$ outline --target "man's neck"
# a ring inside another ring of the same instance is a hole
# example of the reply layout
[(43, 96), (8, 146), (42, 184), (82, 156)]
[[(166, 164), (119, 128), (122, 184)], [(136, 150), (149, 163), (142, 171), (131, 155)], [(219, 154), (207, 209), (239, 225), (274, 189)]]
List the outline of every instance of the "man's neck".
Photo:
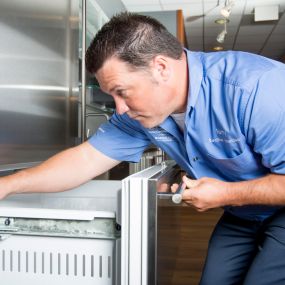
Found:
[(174, 113), (182, 113), (186, 111), (187, 105), (188, 95), (189, 85), (188, 66), (186, 53), (184, 50), (178, 67), (177, 78), (176, 77), (177, 83), (177, 93), (179, 98), (180, 104), (177, 109)]

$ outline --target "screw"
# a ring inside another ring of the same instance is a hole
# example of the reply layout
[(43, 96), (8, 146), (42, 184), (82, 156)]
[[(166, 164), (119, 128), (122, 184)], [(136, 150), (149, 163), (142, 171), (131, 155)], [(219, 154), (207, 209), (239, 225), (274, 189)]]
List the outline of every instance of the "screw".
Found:
[(117, 223), (116, 222), (115, 227), (117, 231), (121, 231), (121, 225)]

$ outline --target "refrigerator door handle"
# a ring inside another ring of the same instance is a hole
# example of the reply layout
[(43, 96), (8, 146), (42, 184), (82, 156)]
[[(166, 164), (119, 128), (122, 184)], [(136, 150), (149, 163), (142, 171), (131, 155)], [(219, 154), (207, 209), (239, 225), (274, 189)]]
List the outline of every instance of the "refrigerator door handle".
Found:
[(82, 56), (81, 72), (82, 80), (81, 101), (81, 140), (83, 143), (86, 139), (86, 69), (85, 65), (86, 45), (86, 24), (86, 16), (87, 18), (86, 9), (86, 0), (82, 0), (82, 51), (81, 58)]

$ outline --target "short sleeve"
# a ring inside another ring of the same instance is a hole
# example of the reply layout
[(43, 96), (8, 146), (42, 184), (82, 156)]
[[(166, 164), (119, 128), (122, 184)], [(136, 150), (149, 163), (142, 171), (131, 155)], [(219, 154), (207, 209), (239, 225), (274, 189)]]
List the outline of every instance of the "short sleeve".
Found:
[(261, 163), (273, 173), (280, 174), (285, 174), (285, 67), (275, 68), (267, 72), (258, 80), (256, 88), (249, 98), (245, 114), (244, 126), (247, 139), (247, 141), (253, 148), (255, 152), (261, 155)]
[(110, 120), (106, 123), (102, 124), (97, 131), (88, 141), (91, 145), (101, 152), (109, 157), (119, 161), (138, 162), (140, 159), (144, 150), (150, 143), (150, 141), (144, 132), (140, 127), (138, 122), (135, 121), (128, 118), (127, 115), (122, 115), (114, 114)]

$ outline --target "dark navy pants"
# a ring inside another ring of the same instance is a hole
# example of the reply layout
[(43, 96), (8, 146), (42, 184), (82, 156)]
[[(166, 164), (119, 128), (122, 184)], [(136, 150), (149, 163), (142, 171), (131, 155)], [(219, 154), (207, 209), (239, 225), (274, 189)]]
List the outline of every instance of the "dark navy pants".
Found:
[(224, 213), (214, 230), (209, 243), (208, 253), (200, 283), (200, 285), (285, 285), (285, 209), (282, 209), (269, 218), (263, 221), (251, 221), (242, 219), (234, 216), (228, 213)]

